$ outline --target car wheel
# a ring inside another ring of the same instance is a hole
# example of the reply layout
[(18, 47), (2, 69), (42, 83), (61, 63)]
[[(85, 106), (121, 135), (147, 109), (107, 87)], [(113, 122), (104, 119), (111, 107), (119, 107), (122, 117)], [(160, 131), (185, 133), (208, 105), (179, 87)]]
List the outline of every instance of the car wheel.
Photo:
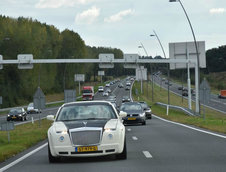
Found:
[(142, 123), (142, 125), (146, 125), (146, 121), (144, 120)]
[(22, 121), (24, 121), (24, 117), (22, 115), (21, 120)]
[(49, 163), (55, 163), (60, 161), (60, 159), (61, 158), (57, 157), (52, 156), (49, 145), (48, 143), (48, 155)]
[(127, 159), (127, 150), (126, 143), (126, 139), (125, 137), (124, 143), (124, 147), (122, 153), (116, 155), (116, 159), (121, 159), (119, 160)]

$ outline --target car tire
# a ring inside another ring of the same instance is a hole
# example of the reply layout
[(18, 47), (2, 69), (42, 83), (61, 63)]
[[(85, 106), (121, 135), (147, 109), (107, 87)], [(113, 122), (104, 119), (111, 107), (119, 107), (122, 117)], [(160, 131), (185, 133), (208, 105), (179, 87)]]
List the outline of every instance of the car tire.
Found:
[(127, 151), (126, 142), (126, 138), (124, 141), (124, 147), (122, 153), (116, 155), (116, 159), (123, 160), (123, 159), (127, 159)]
[(22, 121), (24, 121), (24, 117), (22, 115), (21, 120)]
[(146, 125), (146, 121), (144, 120), (142, 123), (142, 125)]
[(49, 145), (48, 143), (48, 155), (49, 163), (55, 163), (60, 161), (60, 159), (61, 158), (57, 157), (52, 156)]

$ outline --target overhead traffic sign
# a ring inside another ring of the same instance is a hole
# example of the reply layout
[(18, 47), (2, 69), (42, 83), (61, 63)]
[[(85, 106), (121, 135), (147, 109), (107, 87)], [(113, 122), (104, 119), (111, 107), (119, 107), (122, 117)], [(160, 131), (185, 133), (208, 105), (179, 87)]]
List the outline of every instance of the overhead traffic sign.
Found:
[(138, 61), (139, 57), (139, 55), (137, 54), (124, 54), (124, 58), (125, 62), (124, 64), (124, 68), (131, 68), (135, 69), (139, 66), (135, 63)]
[(33, 62), (32, 64), (33, 56), (32, 54), (18, 54), (18, 55), (17, 57), (19, 62), (18, 63), (18, 69), (32, 69), (33, 67)]
[(114, 54), (99, 54), (99, 59), (100, 63), (99, 64), (99, 68), (114, 68), (114, 62), (113, 64), (114, 58)]

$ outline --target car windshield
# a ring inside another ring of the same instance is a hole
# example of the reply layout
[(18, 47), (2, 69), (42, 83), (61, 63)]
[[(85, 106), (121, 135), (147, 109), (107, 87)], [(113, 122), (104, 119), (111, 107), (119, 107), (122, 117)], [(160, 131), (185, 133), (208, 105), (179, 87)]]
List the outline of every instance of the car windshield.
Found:
[(147, 104), (145, 103), (141, 103), (142, 108), (144, 109), (145, 108), (149, 108)]
[(33, 107), (34, 106), (33, 103), (31, 103), (27, 106), (29, 107)]
[(142, 111), (142, 108), (140, 104), (123, 104), (120, 109), (120, 110), (125, 111), (132, 111), (133, 110), (138, 111)]
[(14, 113), (21, 113), (22, 111), (22, 109), (11, 109), (9, 113), (11, 114)]
[(129, 97), (127, 96), (123, 96), (123, 99), (129, 99)]
[(112, 107), (113, 106), (100, 104), (90, 105), (85, 104), (81, 105), (77, 104), (76, 105), (66, 106), (61, 109), (58, 116), (57, 117), (57, 121), (63, 121), (80, 120), (84, 120), (107, 119), (116, 119), (117, 117)]
[(82, 90), (82, 93), (92, 93), (92, 90)]

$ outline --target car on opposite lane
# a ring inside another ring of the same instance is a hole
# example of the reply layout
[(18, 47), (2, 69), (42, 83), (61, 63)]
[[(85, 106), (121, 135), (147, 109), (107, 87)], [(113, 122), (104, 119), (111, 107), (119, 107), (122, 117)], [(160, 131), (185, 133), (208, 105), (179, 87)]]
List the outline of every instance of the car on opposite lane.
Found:
[(17, 108), (14, 108), (10, 110), (8, 115), (7, 116), (7, 121), (18, 120), (22, 121), (27, 120), (27, 114), (25, 110), (23, 109), (25, 108), (20, 108), (21, 107)]
[(136, 102), (125, 102), (127, 103), (122, 103), (122, 105), (120, 107), (120, 111), (122, 111), (127, 113), (127, 117), (124, 117), (123, 119), (123, 123), (126, 124), (141, 123), (142, 125), (146, 125), (146, 117), (145, 112), (142, 107), (140, 103)]
[(79, 102), (67, 103), (61, 106), (58, 111), (55, 118), (53, 115), (48, 115), (47, 119), (54, 121), (52, 125), (48, 131), (48, 154), (49, 162), (58, 162), (60, 159), (60, 157), (89, 157), (109, 155), (115, 154), (117, 159), (126, 159), (127, 157), (125, 127), (122, 122), (122, 118), (126, 117), (126, 113), (122, 112), (118, 113), (112, 104), (106, 101), (90, 101), (86, 102)]
[(104, 92), (104, 87), (103, 86), (99, 86), (98, 88), (98, 92)]
[(41, 110), (37, 109), (34, 108), (34, 103), (29, 103), (28, 107), (27, 108), (27, 114), (36, 113), (41, 113)]

